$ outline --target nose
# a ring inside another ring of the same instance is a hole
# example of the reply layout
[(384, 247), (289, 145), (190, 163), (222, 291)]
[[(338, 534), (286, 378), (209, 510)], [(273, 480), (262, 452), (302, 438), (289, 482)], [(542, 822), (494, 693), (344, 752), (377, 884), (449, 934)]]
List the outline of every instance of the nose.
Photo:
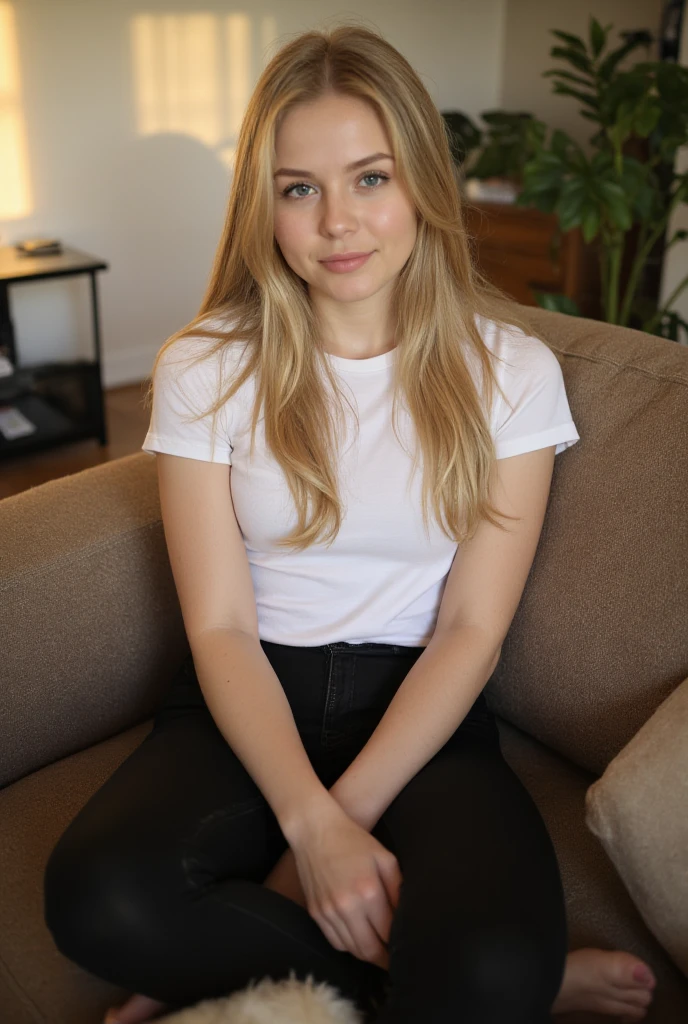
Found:
[(330, 192), (324, 199), (322, 205), (322, 231), (332, 237), (339, 237), (357, 229), (357, 220), (353, 206), (353, 199), (344, 193)]

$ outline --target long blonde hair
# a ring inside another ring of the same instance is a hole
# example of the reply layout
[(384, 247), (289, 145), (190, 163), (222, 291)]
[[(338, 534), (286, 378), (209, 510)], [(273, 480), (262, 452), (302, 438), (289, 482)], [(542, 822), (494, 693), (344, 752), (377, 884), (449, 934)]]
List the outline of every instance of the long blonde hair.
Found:
[[(144, 404), (151, 406), (156, 366), (167, 349), (186, 336), (217, 341), (195, 360), (215, 357), (224, 347), (241, 342), (248, 357), (242, 370), (209, 409), (193, 417), (194, 421), (212, 414), (213, 444), (217, 412), (254, 373), (256, 386), (251, 429), (251, 453), (262, 406), (266, 446), (282, 468), (299, 516), (294, 530), (278, 542), (281, 547), (303, 550), (321, 538), (329, 544), (336, 538), (342, 519), (337, 476), (338, 431), (330, 412), (341, 414), (341, 404), (330, 405), (319, 371), (324, 370), (334, 395), (343, 393), (324, 354), (306, 284), (287, 264), (273, 236), (273, 180), (276, 131), (288, 110), (332, 92), (369, 102), (387, 130), (397, 173), (416, 207), (419, 225), (413, 251), (398, 276), (392, 298), (395, 343), (393, 418), (395, 434), (399, 399), (405, 400), (423, 455), (422, 516), (427, 531), (429, 498), (441, 530), (459, 543), (470, 538), (483, 518), (504, 529), (495, 517), (516, 518), (499, 512), (490, 502), (490, 474), (496, 455), (489, 420), (494, 385), (501, 391), (475, 317), (482, 317), (534, 334), (519, 316), (516, 304), (488, 283), (475, 268), (462, 218), (460, 188), (445, 122), (419, 77), (405, 58), (379, 34), (359, 25), (344, 24), (327, 31), (309, 30), (282, 47), (264, 69), (248, 104), (238, 138), (234, 173), (223, 231), (200, 312), (192, 322), (166, 340), (156, 356)], [(469, 359), (478, 368), (482, 397), (470, 371)], [(307, 522), (308, 499), (313, 513)]]

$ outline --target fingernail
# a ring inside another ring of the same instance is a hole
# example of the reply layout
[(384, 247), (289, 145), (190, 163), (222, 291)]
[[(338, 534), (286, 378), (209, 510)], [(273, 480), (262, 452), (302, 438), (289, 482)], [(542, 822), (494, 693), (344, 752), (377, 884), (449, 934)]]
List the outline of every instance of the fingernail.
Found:
[(654, 978), (651, 972), (646, 966), (638, 964), (633, 968), (633, 976), (636, 981), (650, 983), (654, 981)]

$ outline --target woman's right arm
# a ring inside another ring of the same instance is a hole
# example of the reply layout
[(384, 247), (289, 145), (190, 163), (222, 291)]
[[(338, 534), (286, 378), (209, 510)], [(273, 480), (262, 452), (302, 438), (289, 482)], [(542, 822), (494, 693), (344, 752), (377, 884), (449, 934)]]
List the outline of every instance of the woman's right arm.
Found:
[(247, 553), (233, 506), (228, 465), (157, 452), (160, 501), (168, 553), (200, 687), (217, 726), (270, 805), (295, 856), (310, 913), (333, 946), (384, 967), (387, 955), (381, 943), (387, 941), (402, 880), (396, 857), (348, 815), (319, 780), (306, 753), (284, 690), (260, 644), (255, 598)]
[(223, 463), (215, 463), (164, 453), (156, 453), (160, 502), (167, 549), (200, 688), (216, 724), (269, 803), (288, 842), (314, 818), (319, 818), (327, 811), (344, 813), (318, 778), (304, 748), (284, 690), (260, 644), (255, 599), (248, 558), (231, 497), (229, 467)]
[(218, 727), (269, 803), (287, 840), (291, 844), (307, 825), (308, 819), (319, 817), (329, 810), (341, 809), (317, 776), (306, 753), (283, 688), (257, 638), (252, 634), (235, 629), (211, 628), (189, 638), (198, 679), (207, 705)]

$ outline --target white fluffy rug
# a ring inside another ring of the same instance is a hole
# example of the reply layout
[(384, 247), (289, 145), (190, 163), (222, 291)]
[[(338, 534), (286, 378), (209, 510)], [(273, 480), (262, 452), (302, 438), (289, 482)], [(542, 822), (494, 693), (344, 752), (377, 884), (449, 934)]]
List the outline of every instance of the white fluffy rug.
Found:
[(195, 1005), (155, 1019), (155, 1024), (363, 1024), (364, 1016), (350, 1000), (343, 997), (339, 991), (325, 982), (315, 984), (310, 974), (304, 982), (296, 979), (292, 971), (289, 978), (278, 981), (266, 978), (228, 996), (201, 1001)]

